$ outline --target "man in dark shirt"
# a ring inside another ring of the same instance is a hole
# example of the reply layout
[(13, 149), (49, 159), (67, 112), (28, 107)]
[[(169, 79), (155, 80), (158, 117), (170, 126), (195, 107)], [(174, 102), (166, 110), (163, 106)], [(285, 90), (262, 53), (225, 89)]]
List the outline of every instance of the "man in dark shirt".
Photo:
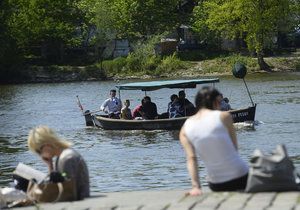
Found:
[(185, 98), (186, 96), (184, 91), (182, 89), (181, 92), (180, 90), (178, 94), (179, 100), (179, 102), (181, 106), (185, 113), (185, 116), (190, 116), (194, 114), (195, 114), (196, 110), (194, 106), (189, 100)]
[(152, 102), (151, 103), (151, 98), (149, 96), (145, 96), (144, 98), (143, 111), (145, 115), (145, 119), (156, 119), (158, 117), (157, 108), (156, 104)]

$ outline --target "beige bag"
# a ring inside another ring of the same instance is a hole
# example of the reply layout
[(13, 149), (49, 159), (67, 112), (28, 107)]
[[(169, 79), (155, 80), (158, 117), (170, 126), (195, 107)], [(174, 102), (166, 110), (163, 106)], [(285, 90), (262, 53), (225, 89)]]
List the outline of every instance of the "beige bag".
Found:
[(72, 201), (77, 200), (77, 195), (76, 190), (73, 183), (74, 181), (70, 179), (63, 182), (53, 183), (54, 182), (42, 183), (39, 184), (32, 181), (30, 181), (27, 190), (27, 194), (30, 200), (40, 203), (41, 202), (49, 202), (68, 201)]

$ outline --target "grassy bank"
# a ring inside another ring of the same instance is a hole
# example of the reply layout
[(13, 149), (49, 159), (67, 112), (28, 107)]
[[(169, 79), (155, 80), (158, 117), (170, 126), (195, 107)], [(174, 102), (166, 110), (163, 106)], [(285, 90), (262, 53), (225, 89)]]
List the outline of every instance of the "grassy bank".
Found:
[[(199, 77), (205, 75), (210, 75), (231, 74), (232, 66), (237, 62), (242, 62), (248, 67), (248, 73), (260, 72), (259, 67), (255, 58), (248, 56), (243, 56), (235, 54), (229, 55), (220, 55), (213, 58), (197, 61), (186, 61), (179, 59), (177, 55), (173, 53), (173, 55), (162, 57), (152, 56), (139, 58), (135, 55), (131, 55), (126, 58), (120, 57), (113, 60), (106, 60), (102, 62), (102, 69), (100, 62), (87, 66), (60, 66), (56, 65), (48, 66), (32, 66), (23, 69), (18, 78), (16, 78), (11, 82), (57, 82), (80, 81), (97, 80), (138, 78), (140, 79), (153, 78)], [(296, 54), (277, 57), (269, 57), (264, 60), (272, 67), (273, 71), (277, 72), (300, 71), (300, 57)]]
[[(152, 68), (142, 68), (138, 69), (130, 68), (126, 58), (118, 58), (114, 60), (103, 62), (103, 68), (107, 77), (128, 78), (134, 77), (139, 78), (142, 76), (145, 77), (191, 77), (212, 74), (231, 74), (232, 68), (236, 62), (240, 62), (244, 63), (247, 67), (249, 73), (261, 72), (257, 63), (257, 59), (249, 56), (243, 56), (236, 54), (230, 55), (220, 55), (214, 58), (202, 60), (203, 61), (183, 61), (179, 59), (176, 55), (170, 56), (164, 58), (160, 61), (152, 62)], [(300, 57), (296, 56), (282, 56), (278, 57), (267, 57), (265, 60), (271, 67), (275, 72), (300, 71)], [(149, 59), (150, 61), (153, 59)]]

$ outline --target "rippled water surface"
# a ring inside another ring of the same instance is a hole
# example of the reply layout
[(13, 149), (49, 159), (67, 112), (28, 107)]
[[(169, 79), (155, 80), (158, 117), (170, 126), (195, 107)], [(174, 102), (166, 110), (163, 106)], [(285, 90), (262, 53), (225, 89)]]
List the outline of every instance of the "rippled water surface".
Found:
[[(10, 85), (0, 86), (0, 186), (7, 186), (11, 180), (11, 173), (19, 162), (23, 162), (46, 172), (46, 168), (37, 156), (29, 152), (26, 144), (28, 131), (33, 127), (41, 124), (48, 125), (56, 130), (60, 136), (73, 142), (74, 146), (84, 157), (88, 164), (91, 181), (92, 192), (109, 192), (135, 190), (189, 188), (190, 184), (185, 162), (184, 152), (178, 141), (178, 132), (162, 131), (106, 131), (99, 129), (85, 127), (84, 119), (76, 103), (76, 94), (80, 97), (84, 109), (97, 110), (102, 102), (108, 95), (109, 90), (117, 83), (110, 81), (106, 82), (89, 82), (71, 83)], [(300, 74), (295, 72), (290, 74), (274, 74), (270, 75), (264, 74), (247, 76), (246, 80), (254, 101), (258, 104), (256, 116), (257, 124), (253, 130), (242, 127), (237, 129), (240, 151), (242, 158), (248, 161), (254, 149), (259, 148), (267, 152), (273, 150), (277, 144), (283, 143), (287, 145), (288, 151), (299, 171), (300, 171)], [(215, 85), (224, 95), (230, 99), (231, 106), (237, 108), (246, 107), (251, 104), (242, 81), (231, 77), (220, 77), (220, 83)], [(171, 94), (178, 90), (164, 89), (147, 93), (158, 106), (160, 112), (165, 111)], [(138, 104), (144, 93), (140, 91), (122, 91), (122, 99), (131, 99), (131, 108)], [(192, 89), (186, 92), (189, 99), (193, 101), (196, 90)], [(205, 170), (200, 164), (200, 176), (205, 183)], [(120, 81), (124, 83), (130, 81)]]

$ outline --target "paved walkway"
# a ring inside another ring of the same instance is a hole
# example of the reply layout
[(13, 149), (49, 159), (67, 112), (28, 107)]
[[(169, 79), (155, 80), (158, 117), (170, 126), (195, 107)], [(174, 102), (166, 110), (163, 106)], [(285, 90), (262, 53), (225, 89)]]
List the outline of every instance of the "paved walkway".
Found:
[(34, 206), (23, 208), (15, 208), (19, 210), (41, 209), (62, 210), (83, 210), (87, 209), (94, 210), (173, 210), (195, 210), (199, 209), (204, 210), (282, 210), (300, 210), (300, 192), (270, 193), (258, 193), (252, 194), (232, 192), (223, 192), (219, 193), (207, 192), (200, 196), (185, 196), (186, 190), (171, 190), (169, 191), (140, 191), (126, 192), (104, 193), (81, 201), (71, 202), (62, 202), (54, 204), (41, 204)]

